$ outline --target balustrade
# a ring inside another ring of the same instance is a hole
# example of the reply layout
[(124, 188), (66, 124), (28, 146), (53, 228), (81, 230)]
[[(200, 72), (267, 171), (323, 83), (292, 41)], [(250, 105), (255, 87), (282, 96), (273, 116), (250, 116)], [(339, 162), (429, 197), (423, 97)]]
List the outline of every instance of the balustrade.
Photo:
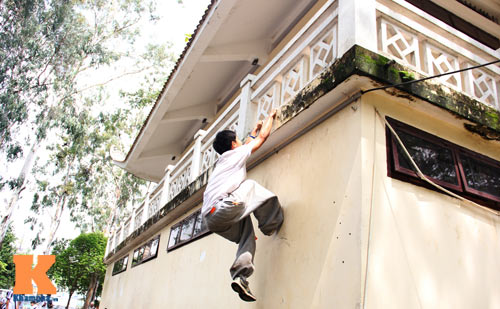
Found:
[[(444, 37), (439, 34), (446, 30), (451, 32), (448, 26), (443, 24), (438, 20), (418, 10), (412, 10), (405, 1), (395, 0), (393, 1), (408, 9), (408, 11), (401, 10), (395, 11), (380, 3), (377, 4), (378, 22), (378, 31), (379, 51), (391, 58), (411, 67), (422, 74), (430, 76), (451, 72), (499, 59), (499, 53), (469, 39), (463, 38), (461, 34), (455, 31), (456, 37)], [(491, 65), (480, 69), (474, 69), (439, 77), (438, 81), (455, 90), (463, 92), (491, 107), (500, 110), (498, 87), (500, 70), (498, 66)], [(416, 13), (428, 20), (428, 23), (419, 23), (411, 17)]]

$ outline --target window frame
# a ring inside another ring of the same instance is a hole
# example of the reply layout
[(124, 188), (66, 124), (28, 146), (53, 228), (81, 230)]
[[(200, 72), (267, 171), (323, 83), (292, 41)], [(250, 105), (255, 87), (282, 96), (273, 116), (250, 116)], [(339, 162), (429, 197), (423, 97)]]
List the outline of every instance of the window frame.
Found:
[[(153, 238), (152, 238), (133, 251), (131, 267), (133, 268), (137, 266), (145, 263), (151, 260), (156, 258), (158, 255), (159, 248), (160, 242), (160, 234)], [(152, 244), (156, 241), (157, 241), (156, 250), (154, 254), (151, 254), (151, 250)], [(144, 252), (145, 254), (147, 246), (149, 246), (149, 253), (148, 257), (144, 258)], [(135, 260), (135, 257), (137, 251), (138, 258), (139, 259)]]
[[(112, 276), (114, 276), (123, 272), (127, 270), (128, 266), (128, 260), (129, 256), (127, 253), (127, 255), (116, 261), (113, 265)], [(124, 261), (125, 260), (124, 264), (122, 264), (122, 269), (120, 270), (115, 270), (116, 266), (119, 263)]]
[[(200, 209), (175, 224), (171, 226), (166, 251), (168, 252), (172, 251), (194, 241), (202, 238), (212, 233), (208, 229), (205, 225), (203, 229), (203, 220), (202, 223), (202, 227), (200, 231), (195, 234), (197, 219), (198, 216), (202, 216)], [(184, 225), (185, 224), (190, 221), (194, 216), (194, 223), (191, 232), (191, 237), (185, 240), (181, 241), (180, 239)], [(170, 245), (172, 233), (176, 228), (179, 228), (179, 231), (175, 238), (175, 241), (173, 245)]]
[[(462, 181), (460, 174), (458, 163), (458, 159), (454, 153), (453, 148), (453, 144), (439, 138), (428, 133), (406, 125), (400, 122), (396, 121), (389, 121), (395, 130), (397, 127), (397, 129), (428, 142), (438, 145), (449, 150), (451, 153), (454, 164), (457, 184), (447, 182), (434, 178), (430, 176), (426, 175), (429, 179), (442, 186), (452, 190), (461, 190), (462, 185)], [(416, 172), (410, 169), (401, 166), (397, 149), (398, 142), (396, 138), (391, 133), (392, 147), (392, 155), (394, 159), (394, 168), (396, 172), (407, 174), (409, 176), (419, 178)]]
[(495, 167), (500, 169), (500, 162), (497, 162), (491, 158), (487, 157), (466, 149), (459, 149), (457, 152), (459, 167), (461, 171), (462, 179), (463, 177), (464, 190), (468, 193), (480, 196), (481, 197), (499, 202), (500, 202), (500, 195), (498, 196), (493, 195), (487, 192), (482, 191), (469, 187), (466, 177), (464, 168), (462, 163), (461, 156), (466, 156), (479, 161), (483, 164)]
[[(397, 132), (402, 131), (413, 136), (439, 145), (449, 149), (452, 153), (458, 180), (459, 186), (438, 180), (426, 175), (430, 179), (438, 184), (463, 197), (471, 200), (479, 204), (496, 210), (500, 210), (500, 197), (495, 196), (483, 191), (472, 188), (468, 186), (467, 181), (462, 164), (462, 156), (468, 156), (484, 164), (500, 168), (500, 161), (495, 160), (486, 156), (448, 141), (424, 131), (399, 121), (386, 115), (386, 119)], [(388, 177), (411, 183), (420, 186), (425, 187), (431, 190), (444, 193), (420, 178), (413, 170), (409, 170), (399, 165), (399, 155), (397, 149), (399, 143), (388, 127), (386, 125), (386, 142), (387, 164), (387, 175)]]

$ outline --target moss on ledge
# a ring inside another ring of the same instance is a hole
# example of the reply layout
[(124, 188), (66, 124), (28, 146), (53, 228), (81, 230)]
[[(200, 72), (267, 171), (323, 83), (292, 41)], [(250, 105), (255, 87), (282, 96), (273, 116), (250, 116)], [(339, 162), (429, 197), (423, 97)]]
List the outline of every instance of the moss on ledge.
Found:
[[(358, 46), (354, 46), (301, 91), (296, 96), (291, 103), (282, 108), (281, 121), (286, 122), (308, 107), (321, 97), (353, 75), (365, 76), (384, 84), (397, 84), (419, 78), (419, 74), (411, 69), (383, 56)], [(424, 81), (395, 87), (409, 94), (407, 96), (394, 93), (394, 88), (385, 89), (393, 95), (402, 96), (412, 100), (416, 97), (447, 110), (457, 117), (467, 120), (473, 123), (464, 125), (466, 129), (477, 134), (488, 140), (500, 140), (500, 112), (464, 94), (437, 83), (428, 81)]]

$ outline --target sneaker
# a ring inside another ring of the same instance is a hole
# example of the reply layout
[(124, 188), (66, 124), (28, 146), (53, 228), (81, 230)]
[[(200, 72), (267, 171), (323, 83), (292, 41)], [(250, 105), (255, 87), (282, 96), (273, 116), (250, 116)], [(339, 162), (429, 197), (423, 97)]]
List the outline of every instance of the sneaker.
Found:
[(256, 301), (256, 297), (252, 294), (249, 288), (248, 281), (243, 278), (239, 277), (235, 279), (234, 279), (232, 283), (231, 284), (232, 289), (239, 294), (239, 296), (243, 301), (250, 302)]

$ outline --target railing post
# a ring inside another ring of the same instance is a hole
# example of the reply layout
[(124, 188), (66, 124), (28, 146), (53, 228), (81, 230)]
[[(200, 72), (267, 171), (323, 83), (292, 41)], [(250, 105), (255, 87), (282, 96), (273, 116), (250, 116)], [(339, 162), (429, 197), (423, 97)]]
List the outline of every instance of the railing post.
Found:
[(376, 27), (376, 0), (339, 0), (338, 9), (338, 56), (340, 57), (354, 45), (359, 45), (372, 51), (377, 51), (377, 36), (374, 35)]
[(251, 87), (253, 82), (256, 78), (256, 76), (252, 74), (248, 74), (240, 83), (241, 90), (240, 99), (240, 103), (238, 119), (237, 136), (243, 141), (247, 134), (250, 133), (253, 128), (255, 117), (255, 108), (252, 104), (251, 99), (252, 91)]
[(107, 256), (112, 249), (112, 246), (114, 234), (113, 233), (109, 233), (109, 236), (107, 240), (107, 244), (106, 248), (105, 257)]
[(130, 228), (129, 226), (130, 230), (130, 234), (131, 234), (135, 231), (136, 227), (135, 224), (135, 220), (137, 208), (135, 207), (134, 207), (131, 215)]
[(125, 224), (122, 222), (120, 226), (121, 227), (120, 230), (120, 243), (124, 241), (123, 240), (125, 239), (124, 233), (125, 235)]
[[(153, 215), (149, 213), (150, 209), (149, 207), (150, 201), (150, 193), (148, 189), (146, 196), (144, 204), (142, 220), (141, 219), (141, 224), (145, 222), (148, 218), (152, 216)], [(143, 218), (146, 217), (146, 219)]]
[(191, 170), (190, 181), (191, 182), (197, 179), (197, 178), (200, 174), (201, 166), (202, 155), (201, 154), (202, 140), (205, 136), (207, 132), (203, 130), (199, 130), (195, 135), (194, 138), (195, 142), (193, 148), (193, 152), (191, 160), (192, 160)]
[(160, 208), (161, 208), (169, 202), (169, 197), (170, 183), (172, 170), (173, 170), (175, 166), (173, 165), (168, 165), (165, 170), (164, 182), (162, 190), (161, 198), (160, 200), (161, 204)]

